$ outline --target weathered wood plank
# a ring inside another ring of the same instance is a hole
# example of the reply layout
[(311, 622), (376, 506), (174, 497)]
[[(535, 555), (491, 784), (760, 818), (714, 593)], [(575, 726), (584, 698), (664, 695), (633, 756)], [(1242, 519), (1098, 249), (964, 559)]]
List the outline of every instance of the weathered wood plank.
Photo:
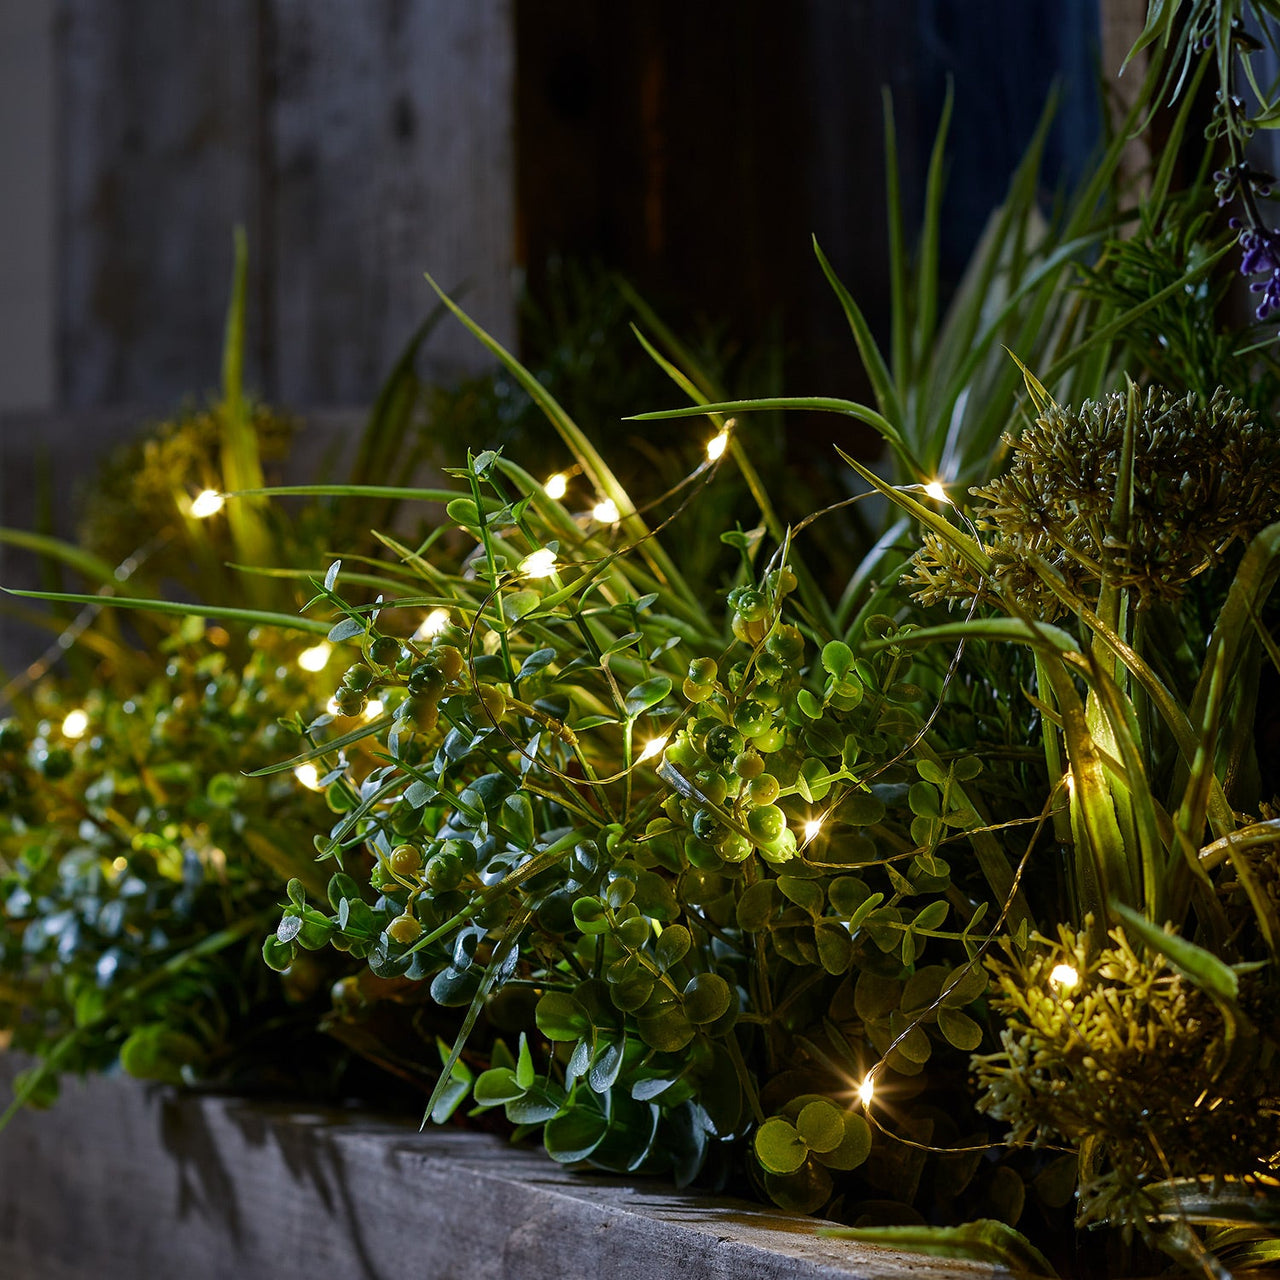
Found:
[[(1008, 1274), (986, 1266), (954, 1264), (818, 1238), (811, 1220), (761, 1210), (740, 1201), (685, 1195), (653, 1181), (628, 1182), (569, 1173), (532, 1150), (512, 1148), (488, 1135), (430, 1130), (338, 1113), (290, 1110), (235, 1099), (185, 1096), (123, 1080), (96, 1079), (83, 1088), (70, 1084), (54, 1113), (20, 1115), (0, 1138), (0, 1262), (3, 1274), (29, 1280), (119, 1280), (181, 1276), (183, 1280), (355, 1280), (594, 1280), (601, 1275), (656, 1280), (978, 1280)], [(0, 1078), (11, 1078), (13, 1068), (0, 1058)]]
[[(268, 0), (276, 93), (270, 110), (273, 319), (277, 398), (349, 404), (369, 397), (399, 347), (435, 302), (422, 274), (429, 270), (449, 290), (465, 285), (464, 305), (504, 343), (514, 341), (513, 267), (514, 221), (512, 129), (514, 54), (510, 0), (390, 0), (357, 6), (341, 0)], [(490, 363), (486, 354), (458, 325), (450, 323), (435, 334), (425, 355), (437, 369), (474, 370)]]
[(60, 399), (72, 408), (127, 403), (159, 404), (203, 389), (217, 380), (222, 327), (231, 267), (231, 230), (239, 222), (255, 237), (259, 204), (257, 0), (224, 0), (198, 5), (174, 5), (171, 0), (61, 0), (58, 89), (60, 108), (60, 282), (57, 312)]

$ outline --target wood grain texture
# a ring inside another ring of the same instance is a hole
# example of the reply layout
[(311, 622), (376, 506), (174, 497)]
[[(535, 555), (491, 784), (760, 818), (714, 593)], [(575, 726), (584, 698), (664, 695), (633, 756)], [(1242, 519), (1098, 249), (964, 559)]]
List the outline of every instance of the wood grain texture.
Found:
[[(215, 0), (194, 6), (166, 0), (61, 0), (58, 56), (61, 285), (58, 307), (60, 401), (70, 407), (165, 403), (213, 384), (217, 377), (235, 224), (248, 230), (251, 263), (248, 382), (272, 399), (308, 404), (367, 404), (433, 299), (422, 274), (429, 269), (447, 287), (466, 286), (465, 305), (504, 342), (514, 338), (513, 51), (511, 0)], [(487, 368), (490, 358), (459, 326), (447, 326), (432, 340), (427, 356), (439, 372)]]
[(223, 315), (231, 274), (233, 227), (240, 222), (254, 237), (258, 224), (260, 182), (257, 141), (259, 111), (256, 0), (223, 0), (201, 5), (175, 5), (169, 0), (62, 0), (58, 60), (60, 124), (60, 286), (57, 311), (60, 399), (70, 407), (162, 402), (201, 390), (217, 380)]
[[(436, 301), (422, 275), (429, 270), (445, 288), (462, 291), (465, 307), (506, 344), (513, 342), (514, 189), (511, 125), (514, 68), (510, 0), (393, 0), (356, 6), (342, 0), (270, 0), (275, 95), (270, 109), (276, 395), (316, 403), (351, 403), (370, 396), (396, 351)], [(434, 334), (426, 355), (438, 370), (473, 370), (488, 364), (488, 356), (461, 327), (450, 323)]]
[[(569, 1173), (540, 1154), (482, 1135), (411, 1127), (347, 1114), (295, 1110), (219, 1097), (188, 1096), (126, 1080), (95, 1080), (84, 1086), (70, 1084), (52, 1114), (22, 1113), (0, 1139), (0, 1274), (28, 1280), (317, 1280), (597, 1280), (599, 1276), (652, 1280), (976, 1280), (1008, 1274), (988, 1266), (953, 1264), (816, 1237), (814, 1221), (760, 1210), (741, 1202), (680, 1194), (654, 1181), (635, 1183)], [(11, 1078), (13, 1067), (0, 1057), (0, 1078)]]

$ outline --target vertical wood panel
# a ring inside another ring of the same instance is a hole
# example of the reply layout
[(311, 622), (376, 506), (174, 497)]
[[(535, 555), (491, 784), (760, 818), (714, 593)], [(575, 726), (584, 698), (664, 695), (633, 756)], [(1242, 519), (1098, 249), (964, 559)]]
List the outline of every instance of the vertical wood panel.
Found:
[[(367, 398), (393, 355), (434, 302), (422, 273), (429, 270), (450, 290), (467, 283), (463, 304), (504, 342), (513, 341), (512, 261), (514, 252), (511, 133), (513, 60), (510, 0), (386, 0), (357, 6), (343, 0), (270, 0), (276, 95), (271, 114), (274, 301), (277, 394), (284, 399), (344, 403)], [(476, 369), (490, 362), (475, 340), (451, 322), (434, 335), (427, 354), (438, 368)]]
[(59, 93), (61, 112), (61, 275), (58, 315), (60, 398), (70, 406), (163, 402), (216, 383), (223, 313), (230, 275), (232, 227), (240, 221), (255, 230), (258, 189), (256, 148), (258, 109), (256, 0), (221, 0), (200, 4), (175, 4), (170, 0), (62, 0)]
[[(159, 405), (216, 383), (235, 223), (247, 225), (252, 255), (250, 381), (271, 397), (306, 404), (369, 402), (402, 345), (433, 301), (422, 275), (429, 269), (449, 288), (467, 283), (466, 304), (503, 339), (514, 337), (511, 0), (214, 0), (188, 5), (166, 0), (61, 0), (61, 278), (58, 314), (61, 401), (69, 406)], [(475, 370), (489, 359), (461, 328), (444, 325), (429, 351), (438, 367)]]

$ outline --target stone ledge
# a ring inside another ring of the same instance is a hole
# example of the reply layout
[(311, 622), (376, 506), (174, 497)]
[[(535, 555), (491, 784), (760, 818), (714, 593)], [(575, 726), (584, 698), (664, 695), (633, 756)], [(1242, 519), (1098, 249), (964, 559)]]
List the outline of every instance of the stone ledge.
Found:
[[(811, 1280), (990, 1280), (1010, 1273), (984, 1265), (950, 1263), (817, 1237), (813, 1220), (767, 1211), (741, 1201), (679, 1193), (669, 1186), (570, 1173), (534, 1150), (515, 1148), (487, 1135), (440, 1129), (419, 1134), (411, 1125), (361, 1115), (298, 1109), (221, 1096), (193, 1095), (119, 1078), (66, 1083), (63, 1098), (52, 1113), (22, 1112), (0, 1137), (0, 1275), (20, 1280), (489, 1280)], [(0, 1078), (7, 1082), (15, 1069), (0, 1058)]]

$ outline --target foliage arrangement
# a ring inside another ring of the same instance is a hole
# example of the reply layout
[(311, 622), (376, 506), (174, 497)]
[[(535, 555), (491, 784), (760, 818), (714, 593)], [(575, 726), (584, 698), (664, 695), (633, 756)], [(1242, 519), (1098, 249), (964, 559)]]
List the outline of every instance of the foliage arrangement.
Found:
[[(199, 916), (183, 870), (248, 837), (261, 801), (292, 822), (284, 792), (303, 769), (328, 806), (297, 869), (264, 859), (279, 877), (262, 956), (287, 984), (340, 973), (324, 1025), (352, 1045), (387, 1045), (386, 1004), (400, 1014), (391, 1060), (434, 1079), (428, 1118), (495, 1112), (562, 1163), (735, 1187), (848, 1224), (842, 1235), (1004, 1263), (1025, 1272), (1181, 1270), (1219, 1276), (1276, 1264), (1279, 1220), (1280, 795), (1258, 738), (1273, 727), (1265, 690), (1280, 667), (1268, 600), (1280, 570), (1280, 380), (1258, 324), (1234, 325), (1226, 257), (1239, 242), (1246, 277), (1274, 267), (1259, 203), (1269, 182), (1243, 160), (1249, 134), (1278, 116), (1251, 74), (1242, 0), (1155, 1), (1139, 46), (1150, 58), (1138, 104), (1083, 185), (1045, 223), (1037, 197), (1043, 123), (954, 298), (944, 308), (936, 273), (946, 118), (932, 157), (918, 254), (908, 256), (888, 112), (893, 323), (885, 351), (819, 250), (871, 383), (875, 405), (821, 397), (730, 398), (649, 315), (640, 342), (691, 404), (640, 417), (700, 422), (652, 494), (625, 486), (555, 396), (448, 298), (440, 296), (551, 423), (572, 464), (549, 479), (476, 439), (440, 490), (357, 481), (290, 489), (239, 479), (232, 512), (287, 493), (344, 505), (432, 504), (427, 526), (317, 560), (313, 542), (278, 579), (310, 592), (298, 630), (322, 633), (344, 670), (318, 689), (205, 653), (185, 654), (201, 629), (173, 631), (170, 680), (225, 681), (226, 752), (157, 834), (144, 772), (83, 788), (87, 804), (143, 794), (125, 816), (170, 887), (144, 903), (104, 872), (108, 824), (96, 809), (63, 857), (17, 856), (9, 870), (10, 951), (59, 1026), (116, 1016), (105, 981), (59, 968), (68, 930), (179, 921), (189, 937), (227, 924)], [(769, 489), (752, 455), (751, 420), (798, 409), (843, 413), (876, 428), (888, 448), (883, 467), (846, 456), (853, 497), (814, 512)], [(56, 754), (53, 700), (34, 740), (0, 736), (15, 834), (52, 825), (56, 775), (80, 761)], [(1169, 138), (1135, 205), (1117, 177), (1128, 134), (1164, 102)], [(164, 988), (145, 976), (127, 1057), (143, 1060), (168, 1035), (188, 1036), (207, 1055), (210, 1037), (150, 1007)], [(853, 573), (836, 575), (819, 537), (863, 497), (880, 507)], [(1197, 91), (1215, 70), (1221, 86), (1199, 175), (1175, 185)], [(726, 506), (701, 511), (733, 472), (752, 507), (732, 529)], [(285, 615), (254, 606), (235, 616), (284, 629)], [(1235, 199), (1245, 222), (1223, 225), (1214, 204)], [(719, 523), (713, 556), (688, 530)], [(1248, 5), (1269, 40), (1272, 4)], [(1238, 101), (1239, 74), (1260, 100), (1256, 111)], [(298, 747), (262, 760), (290, 732)]]

